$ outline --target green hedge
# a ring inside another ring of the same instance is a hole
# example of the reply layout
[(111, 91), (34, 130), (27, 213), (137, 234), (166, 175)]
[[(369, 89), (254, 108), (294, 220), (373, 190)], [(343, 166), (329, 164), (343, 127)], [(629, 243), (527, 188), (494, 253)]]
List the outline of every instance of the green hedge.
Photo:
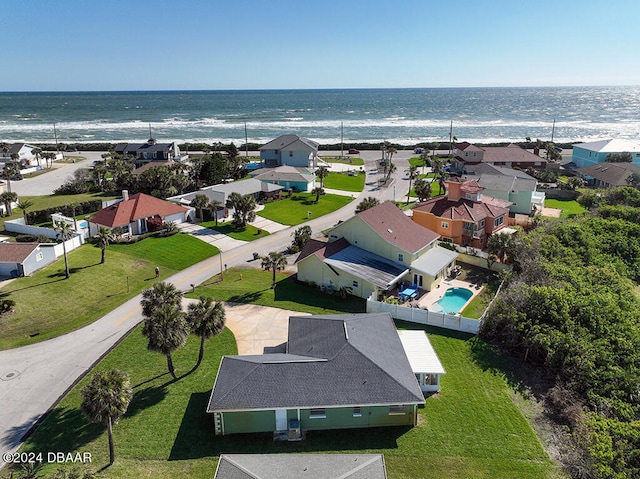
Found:
[(50, 208), (29, 212), (27, 214), (29, 224), (41, 224), (51, 221), (51, 215), (54, 214), (59, 213), (69, 217), (73, 217), (75, 208), (75, 216), (78, 216), (99, 211), (102, 207), (102, 200), (97, 199), (75, 204), (73, 207), (69, 204), (57, 207)]

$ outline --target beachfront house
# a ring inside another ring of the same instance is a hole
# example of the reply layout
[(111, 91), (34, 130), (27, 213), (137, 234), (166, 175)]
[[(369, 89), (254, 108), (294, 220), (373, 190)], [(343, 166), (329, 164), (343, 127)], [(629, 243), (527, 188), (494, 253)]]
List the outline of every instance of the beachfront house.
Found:
[(135, 163), (138, 167), (153, 161), (167, 161), (184, 162), (188, 160), (188, 155), (181, 152), (179, 147), (176, 142), (164, 143), (159, 143), (151, 137), (146, 143), (120, 143), (116, 145), (114, 149), (117, 154), (129, 156), (133, 157)]
[(468, 178), (477, 179), (478, 185), (484, 188), (482, 195), (510, 201), (509, 213), (514, 214), (523, 214), (528, 215), (544, 209), (545, 193), (537, 191), (538, 182), (535, 178), (520, 170), (483, 163), (483, 164), (467, 166)]
[(412, 218), (414, 222), (437, 233), (442, 237), (443, 241), (451, 242), (463, 246), (470, 246), (480, 249), (485, 249), (488, 236), (497, 232), (506, 226), (509, 213), (510, 201), (483, 195), (484, 188), (479, 185), (477, 180), (464, 178), (452, 177), (446, 180), (446, 195), (430, 199), (420, 204), (414, 208)]
[(310, 240), (303, 248), (296, 261), (298, 280), (316, 284), (326, 291), (347, 291), (353, 295), (364, 298), (373, 297), (377, 299), (402, 284), (416, 286), (415, 290), (431, 290), (441, 282), (455, 265), (457, 253), (436, 245), (440, 235), (415, 223), (391, 202), (387, 201), (357, 214), (328, 231), (328, 241)]
[(24, 143), (15, 143), (8, 146), (5, 152), (4, 149), (0, 149), (0, 163), (4, 164), (15, 160), (19, 163), (21, 168), (29, 166), (33, 166), (37, 164), (36, 156), (32, 151), (37, 148), (36, 146)]
[(172, 222), (177, 224), (187, 221), (188, 215), (192, 209), (142, 193), (138, 193), (129, 197), (128, 191), (124, 190), (122, 199), (106, 207), (92, 215), (89, 221), (89, 235), (92, 236), (96, 234), (101, 226), (110, 229), (117, 237), (124, 236), (138, 235), (160, 230), (164, 223)]
[(535, 154), (514, 144), (510, 144), (506, 146), (496, 147), (477, 146), (466, 142), (454, 144), (453, 158), (451, 162), (453, 171), (465, 173), (469, 165), (476, 165), (484, 163), (499, 166), (524, 169), (529, 168), (544, 169), (547, 165), (546, 159), (542, 158)]
[(261, 160), (266, 167), (288, 166), (310, 168), (315, 169), (318, 165), (318, 152), (319, 144), (312, 140), (291, 134), (285, 134), (269, 142), (260, 148), (260, 156)]
[(593, 164), (577, 169), (576, 173), (585, 180), (587, 184), (602, 188), (606, 188), (624, 186), (628, 186), (633, 183), (633, 175), (640, 175), (640, 167), (630, 163), (610, 163), (606, 162)]
[(631, 154), (631, 163), (640, 167), (640, 143), (625, 140), (613, 139), (606, 139), (585, 143), (574, 144), (572, 152), (572, 162), (579, 168), (587, 167), (594, 164), (606, 162), (609, 155), (627, 153)]
[(49, 244), (10, 242), (2, 242), (0, 245), (0, 277), (17, 277), (28, 276), (56, 260), (55, 244)]
[(288, 339), (281, 351), (259, 355), (223, 356), (206, 411), (214, 416), (215, 435), (242, 433), (271, 432), (294, 440), (303, 438), (306, 431), (389, 426), (414, 426), (417, 421), (417, 408), (424, 403), (424, 397), (389, 312), (354, 314), (310, 316), (293, 316), (289, 318)]

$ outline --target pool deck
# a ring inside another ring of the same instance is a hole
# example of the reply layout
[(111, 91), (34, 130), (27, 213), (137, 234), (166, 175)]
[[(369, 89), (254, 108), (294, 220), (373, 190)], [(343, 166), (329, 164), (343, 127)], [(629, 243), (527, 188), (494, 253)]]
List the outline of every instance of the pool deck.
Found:
[(478, 286), (468, 282), (456, 279), (444, 280), (438, 287), (431, 291), (424, 293), (417, 301), (418, 307), (431, 310), (431, 305), (441, 299), (449, 288), (456, 287), (464, 288), (470, 290), (473, 294), (461, 309), (461, 312), (471, 300), (480, 293), (482, 286)]

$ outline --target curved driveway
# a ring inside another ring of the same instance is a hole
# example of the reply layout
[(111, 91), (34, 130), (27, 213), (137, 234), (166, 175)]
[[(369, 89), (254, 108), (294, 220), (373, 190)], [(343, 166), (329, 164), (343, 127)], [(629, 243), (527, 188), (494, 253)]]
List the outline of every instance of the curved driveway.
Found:
[[(55, 406), (68, 390), (88, 372), (115, 345), (142, 320), (139, 306), (142, 295), (138, 295), (86, 327), (51, 340), (15, 349), (0, 351), (0, 453), (16, 451), (25, 434), (29, 432), (46, 412)], [(291, 234), (296, 227), (288, 227), (271, 235), (240, 246), (192, 266), (166, 279), (183, 291), (188, 290), (220, 272), (220, 265), (260, 267), (252, 259), (254, 251), (264, 255), (271, 251), (285, 249), (291, 242)], [(404, 171), (408, 166), (408, 160), (413, 154), (409, 151), (400, 151), (393, 156), (397, 169), (389, 186), (377, 188), (377, 180), (382, 174), (374, 173), (376, 161), (380, 159), (380, 152), (364, 151), (360, 156), (364, 158), (367, 177), (365, 189), (355, 201), (337, 211), (307, 222), (316, 236), (321, 236), (320, 232), (353, 215), (356, 207), (361, 198), (372, 196), (382, 201), (400, 198), (408, 186)], [(231, 319), (229, 325), (242, 341), (248, 341), (257, 334), (257, 330), (248, 324)], [(230, 307), (229, 312), (231, 318), (235, 307)], [(283, 312), (281, 318), (288, 317), (289, 312)], [(54, 174), (50, 172), (34, 180)], [(258, 308), (246, 304), (246, 308)], [(65, 170), (67, 165), (59, 170)]]

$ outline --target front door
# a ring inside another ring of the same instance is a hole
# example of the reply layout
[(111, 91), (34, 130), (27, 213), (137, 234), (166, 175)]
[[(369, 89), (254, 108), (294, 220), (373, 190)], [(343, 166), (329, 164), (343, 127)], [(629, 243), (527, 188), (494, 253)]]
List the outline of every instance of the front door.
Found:
[(287, 410), (285, 409), (276, 409), (275, 411), (276, 431), (285, 431), (288, 429), (287, 420)]

